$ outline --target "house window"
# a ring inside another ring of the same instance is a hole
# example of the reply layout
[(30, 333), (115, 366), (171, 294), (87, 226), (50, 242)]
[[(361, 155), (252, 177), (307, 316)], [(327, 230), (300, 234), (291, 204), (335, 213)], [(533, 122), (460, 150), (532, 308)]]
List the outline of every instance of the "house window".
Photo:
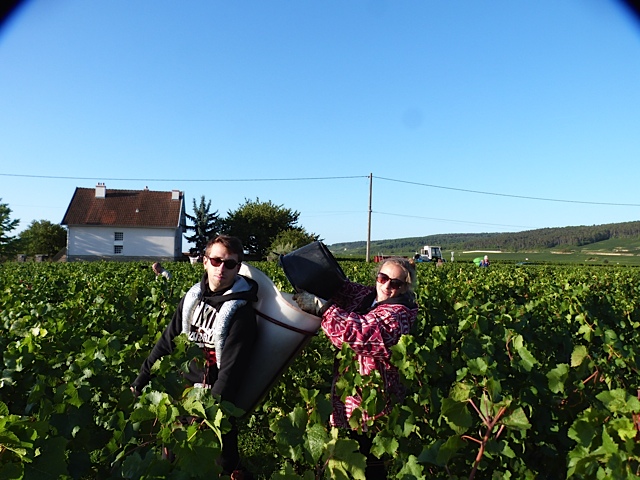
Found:
[(114, 254), (119, 255), (117, 254), (122, 254), (123, 250), (123, 246), (121, 245), (114, 245)]
[(123, 241), (123, 232), (114, 232), (114, 240), (117, 241)]

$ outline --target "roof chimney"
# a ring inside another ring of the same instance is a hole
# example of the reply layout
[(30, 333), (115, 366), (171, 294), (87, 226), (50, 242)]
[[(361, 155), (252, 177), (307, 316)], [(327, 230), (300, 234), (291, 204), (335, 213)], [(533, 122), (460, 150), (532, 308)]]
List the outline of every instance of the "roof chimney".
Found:
[(98, 198), (105, 198), (106, 196), (106, 187), (104, 183), (98, 182), (95, 189), (95, 197)]
[(172, 194), (171, 199), (174, 200), (179, 200), (180, 198), (180, 192), (181, 191), (173, 189), (175, 190), (172, 190)]

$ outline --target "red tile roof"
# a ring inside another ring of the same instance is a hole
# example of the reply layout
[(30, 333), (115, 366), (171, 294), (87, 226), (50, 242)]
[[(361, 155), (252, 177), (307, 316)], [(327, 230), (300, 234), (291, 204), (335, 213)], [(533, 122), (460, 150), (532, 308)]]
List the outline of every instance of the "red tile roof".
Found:
[(183, 192), (179, 192), (179, 200), (172, 200), (172, 191), (167, 192), (144, 190), (126, 190), (106, 189), (106, 194), (104, 198), (96, 198), (96, 189), (77, 187), (61, 223), (62, 225), (77, 226), (81, 225), (137, 227), (178, 227), (180, 223), (183, 201)]

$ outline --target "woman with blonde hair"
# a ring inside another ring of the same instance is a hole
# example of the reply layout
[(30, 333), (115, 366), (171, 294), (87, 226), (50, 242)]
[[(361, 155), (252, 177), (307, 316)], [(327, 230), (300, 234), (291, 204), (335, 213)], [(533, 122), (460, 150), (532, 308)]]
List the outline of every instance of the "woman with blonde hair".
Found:
[[(391, 257), (384, 260), (377, 270), (375, 287), (347, 281), (327, 303), (306, 291), (293, 296), (303, 310), (322, 317), (321, 328), (338, 351), (346, 344), (354, 351), (360, 375), (370, 375), (376, 370), (380, 373), (384, 386), (385, 406), (380, 412), (372, 414), (362, 411), (362, 423), (365, 428), (368, 423), (388, 414), (394, 405), (402, 402), (405, 394), (397, 368), (391, 364), (391, 347), (397, 344), (401, 336), (410, 333), (418, 312), (413, 289), (416, 277), (415, 262), (402, 257)], [(332, 394), (333, 413), (330, 420), (332, 427), (349, 428), (349, 419), (362, 402), (360, 394), (348, 396), (344, 402), (336, 391), (337, 384), (345, 372), (339, 370), (339, 364), (335, 361)], [(387, 478), (383, 465), (374, 466), (375, 459), (369, 455), (371, 438), (365, 434), (357, 436), (363, 453), (368, 456), (367, 478)]]

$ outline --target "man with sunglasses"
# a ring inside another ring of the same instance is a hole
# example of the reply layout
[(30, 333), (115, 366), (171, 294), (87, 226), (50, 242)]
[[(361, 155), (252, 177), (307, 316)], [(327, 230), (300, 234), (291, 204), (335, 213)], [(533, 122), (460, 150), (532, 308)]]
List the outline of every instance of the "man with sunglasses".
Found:
[[(244, 255), (242, 242), (236, 237), (220, 235), (208, 243), (203, 258), (205, 272), (200, 282), (194, 285), (180, 301), (171, 321), (143, 364), (139, 375), (130, 387), (137, 395), (151, 379), (151, 368), (157, 360), (173, 351), (175, 337), (183, 333), (204, 350), (206, 362), (203, 369), (195, 360), (190, 363), (190, 370), (184, 377), (195, 386), (211, 389), (212, 394), (217, 395), (223, 400), (235, 403), (238, 390), (246, 373), (257, 334), (256, 318), (252, 303), (257, 301), (258, 284), (250, 278), (239, 275), (239, 269)], [(237, 429), (234, 423), (232, 430), (223, 436), (222, 454), (219, 461), (224, 473), (234, 478), (241, 478), (237, 438)]]
[[(410, 333), (418, 311), (413, 290), (416, 275), (414, 261), (401, 257), (391, 257), (384, 260), (377, 271), (375, 287), (347, 281), (333, 298), (326, 302), (307, 292), (297, 293), (293, 298), (303, 310), (322, 317), (321, 327), (338, 352), (346, 343), (355, 353), (360, 375), (369, 375), (378, 370), (384, 383), (385, 404), (380, 412), (372, 414), (362, 410), (362, 425), (389, 414), (394, 404), (402, 403), (405, 395), (397, 367), (391, 364), (391, 347), (397, 344), (402, 335)], [(352, 414), (363, 403), (360, 394), (348, 395), (343, 402), (339, 382), (345, 371), (340, 371), (339, 362), (335, 362), (332, 389), (333, 412), (330, 420), (332, 425), (339, 428), (350, 429), (349, 420)], [(353, 435), (360, 443), (361, 452), (367, 456), (366, 479), (387, 478), (383, 463), (370, 454), (371, 438), (367, 434)]]

